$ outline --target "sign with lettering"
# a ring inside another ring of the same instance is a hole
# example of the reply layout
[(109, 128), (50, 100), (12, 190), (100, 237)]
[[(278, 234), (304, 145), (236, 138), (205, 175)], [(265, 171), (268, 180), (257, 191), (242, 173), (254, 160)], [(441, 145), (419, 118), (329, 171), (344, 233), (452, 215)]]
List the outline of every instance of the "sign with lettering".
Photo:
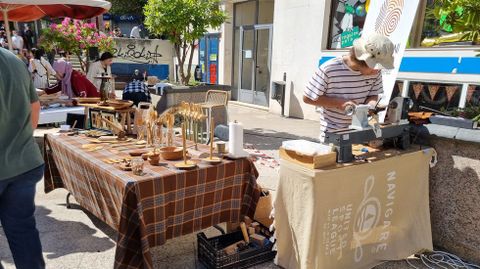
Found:
[(341, 35), (341, 48), (350, 47), (353, 45), (354, 40), (358, 39), (360, 36), (360, 30), (358, 26), (356, 26), (351, 30), (342, 32)]
[[(362, 34), (367, 35), (375, 32), (383, 35), (389, 37), (395, 46), (395, 52), (394, 54), (395, 60), (394, 64), (395, 68), (391, 70), (383, 70), (383, 85), (384, 95), (382, 99), (381, 104), (385, 105), (389, 103), (398, 74), (399, 70), (408, 40), (414, 19), (419, 5), (419, 0), (388, 0), (371, 0), (368, 12)], [(385, 117), (385, 112), (380, 114), (382, 122)]]
[(116, 46), (114, 52), (114, 56), (121, 59), (127, 60), (138, 63), (155, 64), (166, 64), (173, 66), (174, 49), (172, 44), (168, 40), (150, 39), (141, 39), (119, 38), (115, 38)]

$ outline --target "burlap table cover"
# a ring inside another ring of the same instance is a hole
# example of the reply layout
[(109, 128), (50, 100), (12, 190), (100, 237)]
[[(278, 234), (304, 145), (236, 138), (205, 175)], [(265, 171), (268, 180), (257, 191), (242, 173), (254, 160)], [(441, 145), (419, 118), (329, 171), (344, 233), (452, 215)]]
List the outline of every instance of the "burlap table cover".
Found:
[(432, 240), (429, 207), (429, 165), (432, 155), (432, 149), (394, 153), (389, 157), (378, 156), (373, 162), (324, 170), (311, 170), (281, 159), (280, 179), (274, 204), (277, 247), (276, 263), (284, 268), (295, 269), (360, 269), (371, 268), (383, 261), (403, 259), (422, 250), (432, 250)]
[[(45, 157), (47, 164), (47, 171), (45, 175), (45, 192), (63, 187), (72, 193), (79, 204), (118, 232), (117, 245), (114, 268), (152, 268), (152, 261), (149, 248), (161, 245), (168, 239), (191, 233), (224, 222), (239, 222), (241, 215), (253, 216), (260, 192), (256, 182), (258, 173), (252, 161), (246, 158), (237, 160), (225, 160), (222, 164), (214, 166), (199, 162), (199, 168), (191, 171), (181, 171), (174, 168), (172, 162), (167, 162), (167, 166), (152, 166), (145, 162), (145, 176), (136, 176), (131, 172), (123, 171), (104, 161), (105, 159), (127, 157), (128, 153), (107, 147), (102, 150), (91, 152), (82, 149), (82, 145), (90, 142), (84, 137), (74, 136), (54, 135), (45, 135)], [(205, 146), (201, 150), (208, 150)]]

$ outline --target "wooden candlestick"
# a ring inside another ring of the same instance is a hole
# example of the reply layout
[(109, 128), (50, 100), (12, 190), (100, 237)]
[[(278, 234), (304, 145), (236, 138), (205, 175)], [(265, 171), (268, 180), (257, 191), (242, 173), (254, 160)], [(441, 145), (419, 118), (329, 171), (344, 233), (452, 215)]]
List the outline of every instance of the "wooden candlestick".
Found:
[(212, 118), (210, 122), (210, 156), (202, 160), (210, 164), (217, 164), (222, 162), (222, 159), (217, 157), (215, 157), (213, 156), (214, 146), (213, 147), (214, 141), (214, 131), (215, 127), (214, 118)]
[(187, 148), (186, 143), (187, 135), (186, 131), (187, 123), (185, 122), (182, 123), (182, 128), (183, 156), (183, 162), (178, 163), (175, 165), (178, 169), (182, 169), (184, 170), (189, 169), (193, 169), (196, 167), (196, 163), (192, 161), (188, 161), (187, 158)]
[(214, 135), (214, 119), (212, 116), (210, 124), (210, 130), (211, 128), (210, 133), (210, 160), (212, 160), (213, 156), (213, 151)]
[(186, 147), (186, 125), (185, 127), (186, 123), (184, 121), (182, 124), (182, 133), (183, 149), (183, 155), (184, 163), (187, 164)]

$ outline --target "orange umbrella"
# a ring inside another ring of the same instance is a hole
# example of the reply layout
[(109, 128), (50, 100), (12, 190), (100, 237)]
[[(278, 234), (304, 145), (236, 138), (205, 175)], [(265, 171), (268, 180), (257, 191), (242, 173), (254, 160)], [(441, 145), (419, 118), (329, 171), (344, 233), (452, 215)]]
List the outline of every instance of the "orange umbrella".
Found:
[(9, 25), (8, 21), (24, 22), (37, 20), (44, 17), (57, 18), (68, 17), (76, 19), (85, 19), (94, 17), (102, 14), (106, 12), (110, 9), (111, 5), (108, 1), (98, 0), (34, 0), (0, 0), (0, 19), (4, 21), (10, 50), (12, 50), (12, 43)]

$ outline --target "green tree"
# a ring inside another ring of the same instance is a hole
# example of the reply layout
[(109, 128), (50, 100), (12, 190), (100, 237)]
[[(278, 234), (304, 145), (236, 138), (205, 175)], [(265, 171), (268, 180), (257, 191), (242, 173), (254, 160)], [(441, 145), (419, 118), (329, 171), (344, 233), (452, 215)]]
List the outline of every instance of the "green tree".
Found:
[(147, 2), (147, 0), (110, 0), (112, 6), (109, 12), (112, 14), (116, 15), (133, 14), (131, 15), (143, 16), (143, 9)]
[[(177, 59), (179, 64), (180, 82), (184, 85), (188, 84), (190, 80), (194, 50), (200, 38), (202, 38), (209, 28), (218, 28), (226, 21), (227, 17), (226, 13), (220, 8), (220, 0), (149, 0), (144, 10), (145, 20), (145, 24), (150, 32), (159, 36), (164, 34), (174, 46)], [(187, 69), (185, 71), (185, 65), (188, 61)]]
[(476, 41), (480, 39), (480, 1), (476, 0), (437, 0), (434, 12), (435, 15), (443, 29), (448, 32), (464, 33), (463, 39), (466, 40)]

